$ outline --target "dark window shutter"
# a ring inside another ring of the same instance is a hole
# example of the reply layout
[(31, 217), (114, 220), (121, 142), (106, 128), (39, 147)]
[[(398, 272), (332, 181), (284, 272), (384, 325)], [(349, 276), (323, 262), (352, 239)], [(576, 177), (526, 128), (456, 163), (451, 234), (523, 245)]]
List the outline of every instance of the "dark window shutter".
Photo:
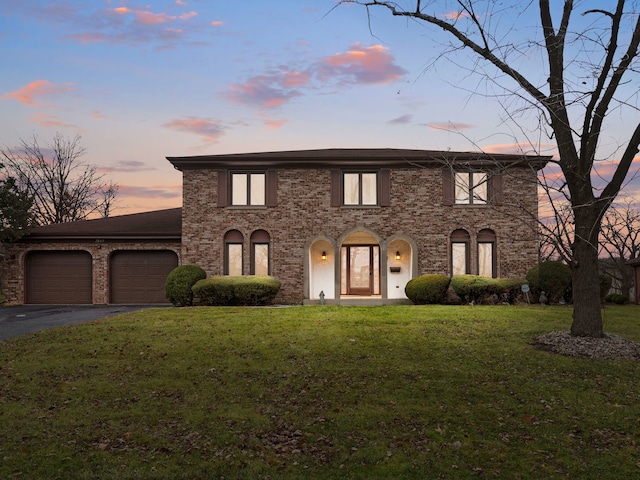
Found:
[(491, 178), (491, 185), (490, 183), (491, 191), (491, 203), (496, 205), (500, 205), (504, 203), (503, 186), (503, 175), (498, 173), (499, 174), (493, 174)]
[(386, 207), (390, 206), (390, 190), (391, 186), (390, 181), (390, 169), (381, 169), (378, 174), (379, 194), (380, 195), (379, 200), (380, 206)]
[(228, 206), (228, 202), (229, 196), (228, 192), (229, 180), (228, 172), (225, 170), (218, 170), (217, 201), (217, 207), (224, 207)]
[(330, 174), (331, 176), (331, 207), (338, 207), (342, 205), (342, 175), (340, 170), (331, 170)]
[(277, 170), (267, 170), (266, 175), (266, 206), (271, 207), (277, 206)]
[(445, 167), (442, 171), (443, 183), (443, 205), (453, 205), (455, 198), (454, 176), (452, 171), (449, 167)]

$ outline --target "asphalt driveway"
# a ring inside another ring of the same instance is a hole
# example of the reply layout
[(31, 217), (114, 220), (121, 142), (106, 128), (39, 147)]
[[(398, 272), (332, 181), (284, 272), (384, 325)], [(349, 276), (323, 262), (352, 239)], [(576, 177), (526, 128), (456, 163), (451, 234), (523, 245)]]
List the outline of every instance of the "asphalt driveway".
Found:
[(155, 308), (160, 307), (164, 305), (20, 305), (0, 307), (0, 340), (10, 339), (25, 334), (60, 326), (77, 324), (96, 319), (112, 316), (145, 308)]

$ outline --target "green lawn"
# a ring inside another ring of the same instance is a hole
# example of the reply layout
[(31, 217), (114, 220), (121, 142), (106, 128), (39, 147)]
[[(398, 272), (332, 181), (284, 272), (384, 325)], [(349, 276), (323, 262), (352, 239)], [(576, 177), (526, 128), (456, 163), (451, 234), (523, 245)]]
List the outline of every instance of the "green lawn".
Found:
[[(569, 358), (534, 349), (530, 344), (538, 334), (569, 328), (572, 311), (567, 307), (396, 306), (390, 307), (335, 307), (150, 309), (73, 327), (54, 329), (0, 343), (0, 478), (39, 479), (423, 479), (530, 478), (615, 479), (640, 478), (640, 362)], [(608, 307), (604, 310), (606, 331), (640, 342), (640, 311), (639, 307)]]

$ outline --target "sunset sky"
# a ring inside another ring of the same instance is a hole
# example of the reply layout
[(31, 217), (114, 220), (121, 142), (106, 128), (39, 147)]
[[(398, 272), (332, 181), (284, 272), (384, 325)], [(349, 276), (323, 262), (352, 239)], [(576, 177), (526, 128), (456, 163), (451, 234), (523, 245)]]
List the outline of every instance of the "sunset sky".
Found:
[[(324, 148), (388, 147), (418, 149), (533, 153), (523, 134), (504, 122), (504, 113), (494, 95), (473, 95), (469, 92), (488, 88), (448, 61), (433, 62), (442, 51), (440, 34), (410, 22), (393, 18), (384, 10), (374, 10), (370, 25), (366, 10), (356, 5), (335, 7), (335, 0), (92, 0), (3, 0), (0, 15), (0, 56), (3, 66), (0, 82), (0, 145), (12, 148), (36, 135), (44, 145), (58, 132), (69, 137), (80, 135), (87, 152), (84, 161), (99, 166), (120, 188), (114, 215), (181, 206), (181, 176), (164, 157), (174, 156)], [(615, 160), (615, 144), (625, 141), (629, 126), (639, 122), (637, 118), (623, 118), (607, 132), (607, 160)], [(624, 195), (640, 199), (640, 177), (627, 186)], [(537, 139), (542, 154), (554, 154), (548, 139)], [(535, 122), (531, 115), (522, 119), (528, 132), (535, 132)]]

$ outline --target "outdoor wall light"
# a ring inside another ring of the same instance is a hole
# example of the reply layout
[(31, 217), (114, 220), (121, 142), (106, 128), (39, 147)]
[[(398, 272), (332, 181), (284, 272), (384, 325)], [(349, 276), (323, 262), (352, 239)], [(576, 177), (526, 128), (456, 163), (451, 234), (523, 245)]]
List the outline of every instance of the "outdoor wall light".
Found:
[(327, 256), (326, 251), (323, 251), (321, 257), (322, 261), (326, 261), (327, 260)]
[(398, 251), (396, 251), (395, 258), (396, 260), (400, 260), (401, 258), (400, 252)]

